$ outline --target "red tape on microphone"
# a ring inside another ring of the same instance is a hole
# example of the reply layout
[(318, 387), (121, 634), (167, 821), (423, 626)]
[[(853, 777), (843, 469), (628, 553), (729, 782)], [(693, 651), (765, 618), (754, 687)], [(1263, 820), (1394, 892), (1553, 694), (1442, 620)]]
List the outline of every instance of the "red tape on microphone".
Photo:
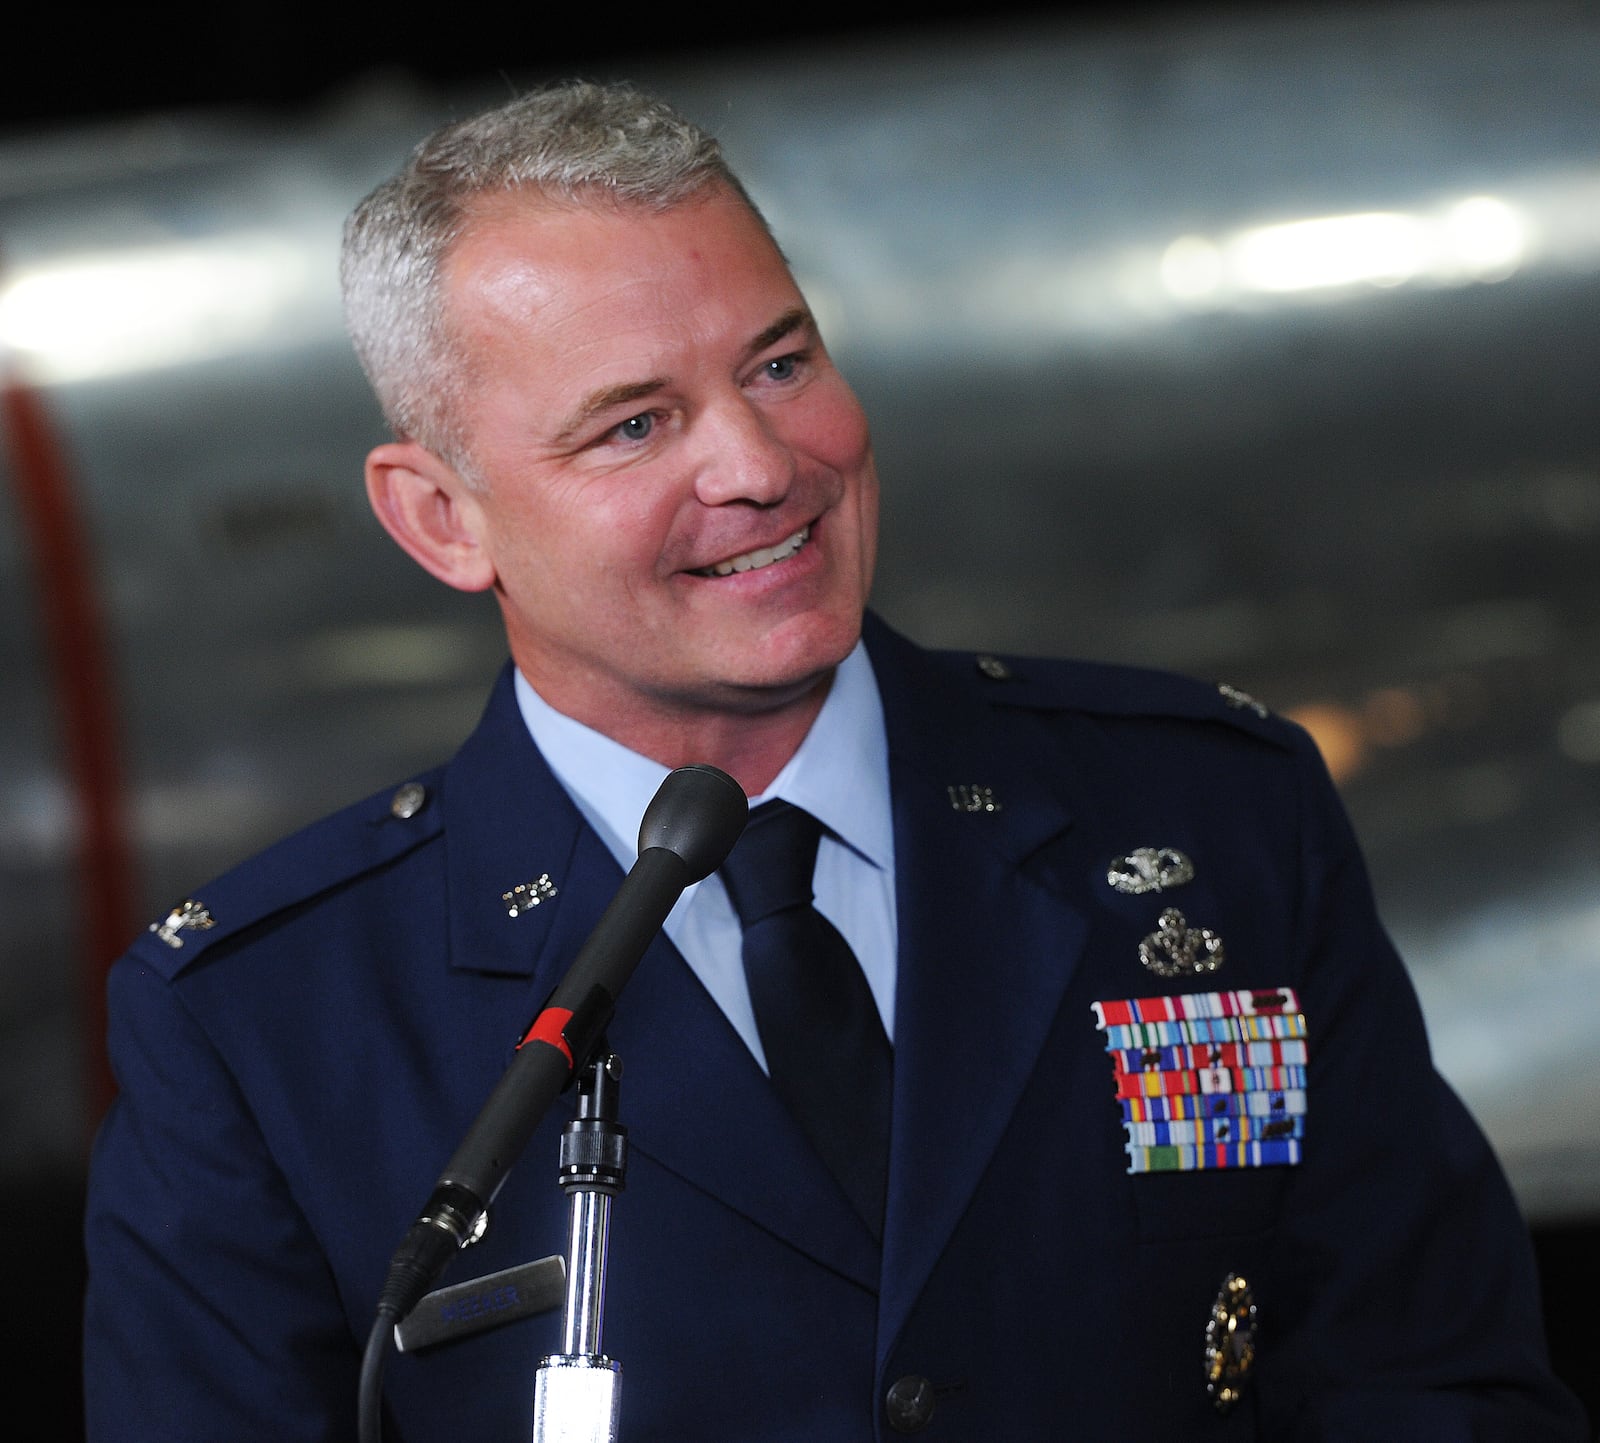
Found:
[(539, 1014), (518, 1046), (518, 1051), (530, 1041), (540, 1041), (558, 1049), (566, 1059), (569, 1070), (574, 1066), (574, 1057), (563, 1033), (574, 1014), (569, 1010), (549, 1007)]

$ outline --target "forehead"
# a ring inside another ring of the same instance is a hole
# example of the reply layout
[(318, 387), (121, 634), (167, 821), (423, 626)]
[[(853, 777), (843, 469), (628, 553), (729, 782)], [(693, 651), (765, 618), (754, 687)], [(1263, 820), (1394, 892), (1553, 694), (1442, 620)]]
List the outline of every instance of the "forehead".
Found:
[(654, 294), (664, 303), (692, 300), (698, 303), (722, 293), (776, 286), (794, 289), (786, 264), (760, 218), (741, 197), (716, 184), (678, 202), (660, 207), (616, 200), (602, 193), (570, 199), (527, 189), (496, 193), (476, 200), (440, 268), (440, 289), (451, 330), (473, 329), (474, 322), (538, 323), (542, 319), (559, 319), (578, 306), (603, 305), (608, 297), (636, 304)]

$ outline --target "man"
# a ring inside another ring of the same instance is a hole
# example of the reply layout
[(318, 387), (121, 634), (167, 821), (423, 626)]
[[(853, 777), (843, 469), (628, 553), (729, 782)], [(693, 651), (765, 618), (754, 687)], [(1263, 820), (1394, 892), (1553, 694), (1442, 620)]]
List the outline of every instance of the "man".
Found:
[[(607, 1036), (622, 1061), (631, 1169), (613, 1221), (605, 1348), (623, 1364), (622, 1436), (682, 1440), (950, 1438), (1578, 1439), (1582, 1421), (1548, 1373), (1525, 1236), (1486, 1143), (1431, 1069), (1414, 997), (1376, 919), (1352, 838), (1308, 739), (1237, 694), (1119, 669), (923, 653), (868, 616), (878, 496), (866, 424), (776, 246), (710, 140), (664, 107), (623, 90), (570, 86), (539, 93), (437, 135), (351, 218), (344, 267), (350, 327), (397, 436), (367, 459), (371, 504), (399, 545), (445, 583), (496, 595), (513, 658), (477, 731), (449, 766), (326, 821), (203, 889), (138, 942), (112, 978), (113, 1052), (123, 1093), (99, 1140), (89, 1215), (88, 1392), (95, 1438), (314, 1439), (353, 1432), (359, 1358), (391, 1251), (630, 864), (639, 814), (668, 768), (703, 761), (820, 819), (815, 906), (848, 942), (893, 1089), (881, 1194), (860, 1190), (789, 1088), (784, 1039), (740, 935), (755, 929), (734, 864), (687, 895), (634, 974)], [(390, 1360), (385, 1387), (390, 1434), (406, 1440), (527, 1437), (535, 1368), (560, 1342), (548, 1317)], [(553, 1181), (561, 1116), (542, 1125), (451, 1282), (561, 1250), (567, 1203)]]

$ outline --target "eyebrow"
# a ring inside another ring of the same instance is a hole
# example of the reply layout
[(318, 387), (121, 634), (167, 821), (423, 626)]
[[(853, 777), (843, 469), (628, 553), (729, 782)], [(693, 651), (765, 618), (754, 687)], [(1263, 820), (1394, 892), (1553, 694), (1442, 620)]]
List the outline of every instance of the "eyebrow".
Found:
[[(554, 439), (556, 445), (567, 445), (596, 417), (616, 408), (646, 399), (664, 389), (670, 383), (663, 376), (607, 387), (588, 396), (571, 415)], [(751, 340), (744, 353), (746, 360), (800, 330), (814, 325), (814, 318), (806, 307), (795, 307), (786, 312)]]
[(753, 339), (746, 352), (746, 359), (750, 358), (800, 329), (814, 325), (814, 318), (808, 309), (802, 306), (790, 309)]
[(666, 387), (666, 378), (653, 378), (647, 380), (617, 385), (594, 393), (585, 399), (554, 438), (557, 446), (568, 444), (597, 416), (617, 407), (647, 398)]

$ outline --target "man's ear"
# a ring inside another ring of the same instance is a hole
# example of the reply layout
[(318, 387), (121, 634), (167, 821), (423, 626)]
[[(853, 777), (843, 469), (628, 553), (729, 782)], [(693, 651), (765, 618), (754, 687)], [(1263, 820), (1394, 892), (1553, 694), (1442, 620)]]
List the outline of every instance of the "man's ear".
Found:
[(496, 580), (495, 568), (484, 546), (485, 517), (474, 490), (448, 464), (416, 442), (400, 441), (377, 446), (367, 457), (365, 469), (367, 495), (375, 515), (394, 540), (429, 573), (456, 589), (472, 592), (490, 588)]

